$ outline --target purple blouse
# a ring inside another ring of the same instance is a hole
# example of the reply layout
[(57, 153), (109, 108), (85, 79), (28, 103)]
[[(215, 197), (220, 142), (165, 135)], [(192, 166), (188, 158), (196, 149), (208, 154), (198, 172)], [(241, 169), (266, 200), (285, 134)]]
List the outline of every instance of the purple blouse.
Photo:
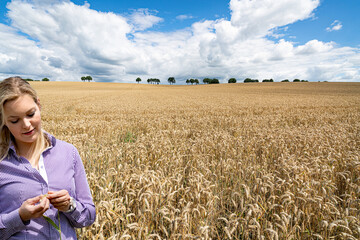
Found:
[[(62, 239), (77, 239), (75, 229), (78, 228), (91, 225), (95, 220), (95, 208), (90, 191), (82, 161), (76, 148), (72, 145), (63, 141), (58, 140), (49, 134), (48, 135), (52, 146), (43, 152), (44, 164), (48, 179), (48, 185), (37, 170), (32, 167), (28, 160), (22, 157), (17, 156), (13, 146), (10, 147), (8, 156), (0, 162), (0, 240), (11, 239), (32, 239), (36, 240), (47, 239), (59, 239), (59, 234), (56, 229), (52, 226), (43, 218), (32, 219), (24, 223), (19, 216), (18, 210), (23, 202), (28, 199), (52, 191), (57, 191), (66, 189), (76, 202), (76, 209), (70, 213), (60, 212), (60, 218), (62, 235)], [(58, 225), (57, 210), (50, 203), (50, 208), (44, 214), (52, 219)]]

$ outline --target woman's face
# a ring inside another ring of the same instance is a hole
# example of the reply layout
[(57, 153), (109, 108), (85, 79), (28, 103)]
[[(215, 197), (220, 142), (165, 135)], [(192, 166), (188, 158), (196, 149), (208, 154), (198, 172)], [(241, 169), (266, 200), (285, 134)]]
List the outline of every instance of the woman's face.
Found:
[(29, 94), (25, 94), (16, 99), (6, 102), (4, 106), (4, 116), (5, 124), (8, 128), (14, 137), (19, 148), (24, 144), (30, 144), (35, 142), (41, 132), (41, 122), (40, 107), (33, 99)]

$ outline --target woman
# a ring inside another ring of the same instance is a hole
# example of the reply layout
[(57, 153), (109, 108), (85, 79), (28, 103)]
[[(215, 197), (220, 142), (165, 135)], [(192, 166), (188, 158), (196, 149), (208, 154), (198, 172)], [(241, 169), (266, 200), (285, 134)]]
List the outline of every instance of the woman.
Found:
[(3, 80), (0, 84), (0, 187), (0, 239), (60, 239), (59, 232), (43, 216), (50, 218), (58, 226), (60, 218), (61, 239), (76, 239), (75, 228), (78, 228), (91, 225), (95, 220), (95, 210), (83, 165), (77, 150), (73, 145), (59, 140), (42, 130), (41, 126), (40, 103), (36, 93), (29, 83), (16, 76)]

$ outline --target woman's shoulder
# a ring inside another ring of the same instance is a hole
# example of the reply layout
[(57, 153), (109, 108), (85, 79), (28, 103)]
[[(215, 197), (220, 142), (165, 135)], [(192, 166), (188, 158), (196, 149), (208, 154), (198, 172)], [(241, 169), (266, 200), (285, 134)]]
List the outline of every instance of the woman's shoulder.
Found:
[(75, 149), (74, 145), (70, 143), (63, 140), (58, 139), (54, 136), (48, 133), (45, 133), (45, 135), (48, 140), (49, 141), (52, 148), (58, 148)]

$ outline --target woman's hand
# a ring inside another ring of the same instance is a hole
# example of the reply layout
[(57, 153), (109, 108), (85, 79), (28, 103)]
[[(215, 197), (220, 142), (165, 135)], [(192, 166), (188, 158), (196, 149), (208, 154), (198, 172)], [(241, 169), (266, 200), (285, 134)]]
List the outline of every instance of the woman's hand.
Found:
[(41, 195), (36, 197), (25, 200), (19, 209), (19, 213), (20, 217), (24, 222), (34, 218), (38, 218), (42, 216), (49, 208), (49, 204), (50, 204), (49, 200), (43, 195)]
[(47, 195), (47, 198), (54, 207), (59, 210), (64, 212), (68, 210), (69, 210), (70, 204), (70, 196), (67, 190), (60, 190), (60, 191), (53, 192), (55, 191), (49, 191)]

